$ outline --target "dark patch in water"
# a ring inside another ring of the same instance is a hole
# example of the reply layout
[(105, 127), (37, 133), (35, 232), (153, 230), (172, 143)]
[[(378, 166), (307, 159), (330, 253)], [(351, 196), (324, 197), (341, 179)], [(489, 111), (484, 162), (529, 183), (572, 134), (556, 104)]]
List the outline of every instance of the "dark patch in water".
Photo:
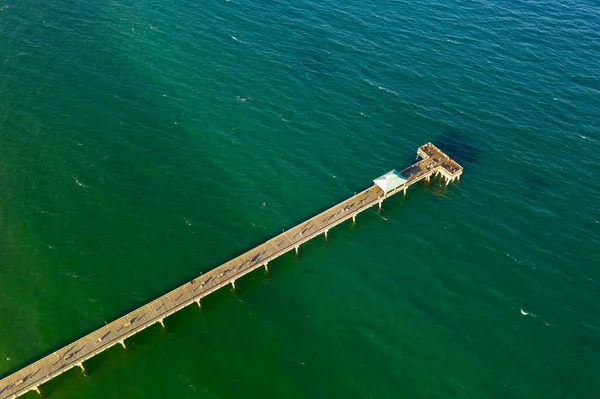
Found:
[(477, 162), (482, 151), (470, 141), (465, 135), (454, 129), (448, 129), (442, 133), (439, 137), (435, 139), (432, 143), (465, 168), (472, 166)]
[(551, 190), (550, 182), (545, 177), (541, 175), (536, 175), (530, 173), (522, 177), (522, 181), (524, 186), (528, 191), (532, 192), (541, 193), (545, 193)]

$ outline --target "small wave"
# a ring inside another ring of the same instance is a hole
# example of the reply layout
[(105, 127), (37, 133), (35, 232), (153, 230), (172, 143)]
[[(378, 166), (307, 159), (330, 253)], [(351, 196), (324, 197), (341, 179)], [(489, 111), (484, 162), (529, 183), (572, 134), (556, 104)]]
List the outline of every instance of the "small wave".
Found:
[(83, 184), (77, 179), (75, 179), (76, 184), (80, 186), (81, 187), (87, 187), (87, 186)]
[(521, 308), (520, 307), (520, 311), (523, 316), (528, 316), (540, 319), (541, 322), (547, 327), (555, 327), (555, 325), (552, 325), (547, 322), (548, 321), (543, 320), (541, 316), (526, 311)]
[(371, 86), (376, 86), (375, 83), (371, 82), (369, 79), (363, 78), (363, 80), (369, 84)]
[(521, 262), (513, 256), (508, 253), (506, 255), (514, 261), (515, 263), (520, 264)]
[(241, 44), (245, 44), (245, 43), (234, 36), (232, 34), (231, 39)]
[(385, 87), (381, 85), (377, 84), (366, 78), (362, 78), (362, 80), (369, 84), (371, 86), (376, 87), (380, 90), (384, 91), (391, 94), (398, 95), (398, 93), (397, 93), (392, 90), (388, 89)]
[(529, 312), (526, 311), (521, 308), (520, 307), (520, 311), (523, 316), (528, 316), (536, 318), (542, 318), (539, 315)]
[(392, 94), (397, 95), (399, 94), (395, 92), (382, 86), (378, 86), (378, 89), (386, 92)]

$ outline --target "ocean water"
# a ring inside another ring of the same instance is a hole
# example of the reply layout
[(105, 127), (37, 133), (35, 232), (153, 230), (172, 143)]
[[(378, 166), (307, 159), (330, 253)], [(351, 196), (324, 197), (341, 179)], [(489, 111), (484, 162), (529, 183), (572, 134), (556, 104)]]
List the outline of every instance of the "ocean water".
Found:
[(359, 216), (355, 228), (349, 222), (331, 231), (329, 242), (317, 239), (269, 265), (270, 275), (258, 271), (205, 300), (201, 312), (193, 306), (165, 320), (166, 331), (154, 326), (128, 341), (128, 350), (116, 347), (86, 363), (87, 376), (74, 369), (40, 388), (48, 398), (561, 398), (600, 398), (600, 217), (598, 169), (600, 165), (600, 4), (591, 0), (362, 1), (136, 0), (79, 1), (75, 0), (0, 0), (0, 372), (2, 377), (366, 187), (382, 173), (411, 164), (420, 145), (431, 140), (465, 167), (461, 180), (445, 189), (439, 181), (411, 188), (406, 198), (398, 196)]

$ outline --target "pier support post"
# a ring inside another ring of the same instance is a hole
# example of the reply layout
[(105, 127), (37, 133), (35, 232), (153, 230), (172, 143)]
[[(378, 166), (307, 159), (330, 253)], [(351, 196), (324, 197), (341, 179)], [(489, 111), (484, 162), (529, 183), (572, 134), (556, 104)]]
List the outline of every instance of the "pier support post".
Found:
[(40, 390), (39, 391), (39, 387), (36, 386), (36, 387), (32, 389), (36, 392), (37, 392), (38, 395), (43, 396)]
[(356, 214), (353, 214), (352, 216), (353, 224), (356, 224)]
[(165, 329), (165, 325), (163, 319), (159, 319), (158, 321), (161, 325), (163, 329)]
[(198, 299), (195, 301), (200, 309), (201, 309), (201, 306), (200, 299)]
[(299, 253), (299, 246), (296, 246), (295, 249), (296, 255), (300, 254)]
[(328, 240), (328, 230), (326, 230), (325, 229), (324, 234), (326, 241)]
[(84, 374), (86, 371), (83, 365), (83, 363), (80, 363), (76, 365), (81, 369)]
[(235, 280), (233, 280), (232, 279), (231, 284), (234, 291), (236, 289), (235, 284)]
[(382, 201), (379, 201), (379, 210), (383, 209), (382, 208)]
[(404, 192), (404, 197), (406, 197), (407, 188), (405, 186), (403, 190)]
[(265, 262), (264, 264), (265, 272), (268, 273), (269, 271), (268, 266), (268, 262)]
[(127, 349), (126, 345), (124, 341), (125, 340), (123, 340), (119, 342), (123, 348), (123, 349)]

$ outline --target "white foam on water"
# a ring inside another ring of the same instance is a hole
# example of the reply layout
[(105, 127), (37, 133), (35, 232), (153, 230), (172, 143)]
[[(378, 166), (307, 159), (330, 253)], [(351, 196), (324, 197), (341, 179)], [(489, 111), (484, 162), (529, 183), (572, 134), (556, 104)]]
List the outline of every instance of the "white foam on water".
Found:
[(399, 94), (394, 91), (389, 89), (388, 89), (380, 85), (378, 85), (378, 89), (386, 92), (392, 94), (397, 95)]

